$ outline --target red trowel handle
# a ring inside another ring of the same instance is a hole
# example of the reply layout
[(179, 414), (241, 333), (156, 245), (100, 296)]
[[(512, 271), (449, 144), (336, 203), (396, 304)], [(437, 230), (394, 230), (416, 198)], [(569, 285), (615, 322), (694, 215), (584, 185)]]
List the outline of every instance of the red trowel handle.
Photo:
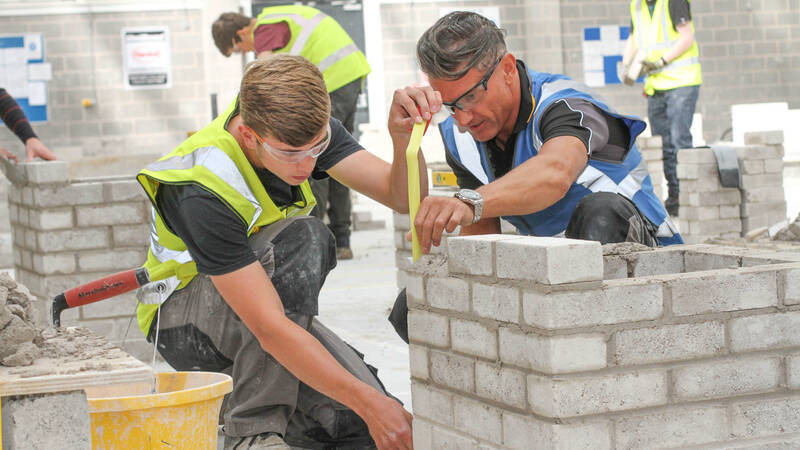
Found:
[(65, 309), (92, 303), (122, 294), (138, 288), (143, 285), (149, 283), (150, 277), (147, 268), (136, 268), (104, 277), (74, 288), (57, 295), (52, 301), (52, 319), (55, 326), (60, 326), (60, 314)]

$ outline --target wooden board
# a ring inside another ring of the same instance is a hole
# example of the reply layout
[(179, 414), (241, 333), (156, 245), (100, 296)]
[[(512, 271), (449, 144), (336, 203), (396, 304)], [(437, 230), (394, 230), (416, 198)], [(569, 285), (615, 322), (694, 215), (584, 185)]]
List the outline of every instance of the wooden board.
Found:
[(0, 366), (0, 395), (5, 396), (34, 394), (81, 390), (87, 387), (121, 383), (150, 383), (154, 378), (152, 368), (85, 328), (62, 328), (57, 331), (47, 329), (41, 356), (31, 366), (19, 367), (10, 367)]

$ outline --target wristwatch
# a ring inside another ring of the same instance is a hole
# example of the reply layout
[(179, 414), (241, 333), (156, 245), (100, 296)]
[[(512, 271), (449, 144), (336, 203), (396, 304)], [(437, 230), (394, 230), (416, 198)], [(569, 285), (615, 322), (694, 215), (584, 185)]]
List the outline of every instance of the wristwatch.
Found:
[(472, 223), (473, 224), (479, 221), (481, 217), (483, 205), (483, 200), (481, 195), (477, 191), (469, 189), (461, 189), (455, 193), (454, 197), (472, 206), (474, 215)]

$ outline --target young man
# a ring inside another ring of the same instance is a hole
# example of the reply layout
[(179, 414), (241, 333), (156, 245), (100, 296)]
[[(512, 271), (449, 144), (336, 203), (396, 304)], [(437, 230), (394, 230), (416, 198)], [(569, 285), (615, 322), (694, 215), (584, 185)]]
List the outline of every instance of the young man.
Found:
[(644, 64), (647, 75), (645, 81), (644, 91), (647, 96), (648, 116), (654, 134), (662, 136), (663, 169), (668, 185), (668, 197), (665, 203), (667, 211), (675, 217), (679, 213), (679, 183), (677, 175), (677, 153), (680, 148), (692, 148), (693, 143), (690, 129), (702, 80), (698, 46), (695, 40), (688, 0), (632, 0), (630, 4), (631, 18), (631, 33), (628, 39), (622, 65), (629, 65), (638, 49), (646, 49), (647, 55)]
[[(404, 149), (396, 152), (392, 166), (362, 149), (338, 120), (329, 117), (330, 103), (321, 73), (307, 60), (298, 56), (278, 55), (255, 61), (246, 69), (237, 101), (229, 109), (166, 156), (141, 171), (138, 178), (154, 204), (154, 223), (146, 266), (152, 274), (168, 273), (172, 276), (140, 289), (139, 325), (150, 341), (158, 339), (158, 351), (175, 369), (223, 371), (232, 374), (234, 385), (223, 406), (226, 448), (288, 448), (286, 443), (303, 448), (411, 448), (411, 417), (398, 402), (388, 396), (375, 375), (354, 350), (316, 320), (318, 295), (327, 274), (336, 265), (334, 237), (321, 221), (307, 215), (316, 203), (307, 179), (326, 174), (394, 209), (408, 210)], [(389, 120), (410, 129), (410, 120), (395, 112)], [(423, 194), (427, 185), (424, 159), (420, 159)]]
[[(322, 73), (331, 99), (331, 115), (341, 121), (347, 131), (353, 133), (357, 102), (364, 78), (371, 71), (363, 53), (358, 49), (349, 35), (335, 20), (315, 8), (299, 5), (283, 5), (264, 8), (256, 19), (236, 13), (224, 13), (212, 24), (212, 34), (216, 45), (222, 54), (229, 56), (233, 53), (254, 51), (258, 57), (285, 52), (302, 56), (314, 63)], [(328, 213), (331, 231), (337, 239), (337, 259), (351, 259), (353, 255), (349, 244), (351, 220), (351, 202), (348, 188), (335, 180), (326, 178), (310, 180), (318, 205), (313, 214), (321, 219)]]
[[(439, 126), (445, 144), (447, 161), (456, 175), (460, 189), (455, 197), (427, 197), (422, 200), (415, 223), (423, 252), (427, 253), (432, 245), (439, 245), (443, 230), (451, 232), (461, 225), (460, 235), (500, 233), (500, 217), (512, 223), (520, 234), (595, 240), (605, 243), (630, 241), (652, 246), (683, 243), (661, 203), (654, 194), (648, 172), (634, 141), (646, 126), (640, 119), (618, 113), (593, 95), (589, 88), (562, 75), (535, 72), (506, 50), (503, 31), (485, 17), (469, 12), (453, 12), (443, 17), (425, 32), (417, 43), (417, 55), (422, 70), (429, 78), (430, 88), (407, 88), (398, 92), (396, 101), (418, 103), (423, 111), (444, 105), (452, 115)], [(406, 338), (404, 293), (400, 295), (390, 318), (401, 337)]]
[[(44, 160), (56, 160), (55, 156), (38, 138), (21, 108), (14, 99), (4, 88), (0, 87), (0, 117), (9, 129), (22, 141), (25, 146), (26, 152), (26, 162), (31, 162), (33, 158), (38, 157)], [(17, 156), (12, 152), (0, 146), (0, 154), (8, 159), (12, 159), (17, 163)]]

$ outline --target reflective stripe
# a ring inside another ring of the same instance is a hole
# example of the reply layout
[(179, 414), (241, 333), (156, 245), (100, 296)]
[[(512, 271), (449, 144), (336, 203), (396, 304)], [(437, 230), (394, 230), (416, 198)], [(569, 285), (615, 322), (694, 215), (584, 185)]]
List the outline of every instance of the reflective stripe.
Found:
[(629, 173), (619, 184), (618, 194), (619, 193), (632, 200), (635, 194), (642, 189), (644, 181), (649, 175), (644, 157), (642, 158), (638, 166), (629, 172)]
[(661, 35), (662, 33), (661, 42), (669, 42), (668, 35), (668, 9), (662, 0), (661, 7)]
[(618, 186), (612, 179), (598, 169), (588, 164), (576, 181), (576, 183), (581, 185), (593, 192), (618, 192)]
[(633, 26), (634, 24), (634, 30), (630, 30), (633, 32), (635, 30), (637, 34), (637, 47), (640, 49), (644, 48), (644, 38), (643, 34), (641, 30), (641, 25), (639, 22), (641, 19), (641, 5), (643, 0), (640, 0), (636, 2), (634, 21)]
[(255, 208), (255, 212), (248, 226), (248, 231), (250, 230), (261, 213), (262, 209), (258, 201), (234, 162), (225, 152), (215, 146), (201, 147), (186, 155), (173, 157), (150, 164), (147, 169), (154, 172), (168, 170), (187, 170), (197, 166), (202, 166), (214, 174), (246, 198)]
[(176, 275), (168, 278), (149, 283), (137, 289), (136, 294), (137, 300), (143, 304), (151, 304), (156, 305), (163, 304), (170, 295), (176, 290), (180, 283)]
[(666, 41), (668, 42), (663, 42), (655, 43), (652, 45), (646, 48), (646, 51), (652, 51), (670, 48), (675, 41)]
[(358, 47), (353, 43), (352, 43), (336, 51), (329, 55), (320, 62), (317, 66), (321, 73), (323, 72), (331, 66), (340, 60), (348, 56), (353, 53), (359, 52)]
[(670, 63), (658, 70), (649, 73), (648, 75), (654, 74), (675, 69), (678, 69), (695, 64), (700, 64), (699, 57), (688, 57), (684, 58), (680, 58)]
[(667, 215), (664, 220), (658, 228), (656, 235), (658, 237), (672, 237), (678, 233), (678, 229), (673, 223), (669, 215)]
[(468, 132), (460, 132), (456, 123), (453, 119), (453, 124), (454, 138), (462, 165), (466, 168), (484, 184), (488, 184), (488, 177), (481, 163), (480, 156), (476, 142)]

